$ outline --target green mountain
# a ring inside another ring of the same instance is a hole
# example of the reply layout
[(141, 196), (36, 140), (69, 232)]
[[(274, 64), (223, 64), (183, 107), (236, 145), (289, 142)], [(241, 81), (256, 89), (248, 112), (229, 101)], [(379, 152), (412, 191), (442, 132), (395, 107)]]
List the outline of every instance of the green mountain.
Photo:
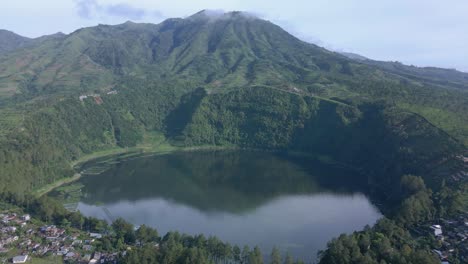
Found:
[(454, 157), (466, 149), (468, 142), (468, 89), (454, 77), (459, 86), (439, 82), (433, 78), (415, 78), (403, 67), (400, 72), (357, 61), (300, 40), (272, 23), (241, 12), (234, 12), (218, 15), (203, 11), (184, 19), (169, 19), (157, 25), (128, 22), (117, 26), (102, 25), (80, 29), (70, 34), (46, 37), (3, 55), (0, 67), (0, 189), (20, 192), (34, 189), (72, 174), (70, 163), (89, 153), (114, 147), (131, 147), (145, 142), (149, 133), (162, 133), (171, 144), (179, 146), (217, 145), (299, 152), (325, 156), (377, 175), (371, 182), (392, 182), (404, 173), (427, 174), (427, 179), (439, 181), (460, 167)]
[(352, 53), (342, 52), (341, 54), (351, 59), (360, 61), (361, 62), (401, 76), (430, 85), (438, 85), (442, 88), (447, 87), (462, 89), (468, 89), (468, 73), (462, 72), (452, 69), (448, 69), (433, 67), (418, 67), (405, 65), (399, 62), (381, 61), (372, 60), (360, 55)]
[(6, 30), (1, 30), (0, 28), (0, 54), (3, 54), (24, 46), (31, 41), (31, 39), (18, 35), (10, 31)]

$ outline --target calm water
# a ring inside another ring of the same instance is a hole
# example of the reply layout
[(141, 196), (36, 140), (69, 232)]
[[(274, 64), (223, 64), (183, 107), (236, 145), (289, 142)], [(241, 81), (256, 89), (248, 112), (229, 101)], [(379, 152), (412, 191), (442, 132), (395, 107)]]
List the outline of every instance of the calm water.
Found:
[(157, 228), (161, 234), (175, 230), (190, 234), (214, 235), (233, 244), (244, 245), (259, 245), (265, 254), (269, 254), (273, 246), (279, 247), (283, 252), (288, 251), (293, 255), (308, 261), (314, 260), (318, 250), (324, 249), (328, 241), (340, 234), (362, 229), (367, 224), (372, 225), (381, 215), (364, 194), (362, 186), (357, 180), (349, 180), (360, 176), (350, 171), (318, 163), (268, 153), (239, 151), (219, 151), (215, 152), (202, 152), (180, 153), (132, 159), (114, 163), (105, 171), (99, 175), (84, 177), (79, 181), (85, 186), (82, 190), (84, 195), (77, 208), (85, 215), (111, 220), (120, 216), (136, 225), (144, 224)]

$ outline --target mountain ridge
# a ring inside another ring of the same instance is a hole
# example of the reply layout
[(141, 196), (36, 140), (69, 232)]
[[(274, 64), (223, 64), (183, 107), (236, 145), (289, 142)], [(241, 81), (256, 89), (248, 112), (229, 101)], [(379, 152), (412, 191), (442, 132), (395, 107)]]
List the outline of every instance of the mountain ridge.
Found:
[[(342, 175), (351, 181), (358, 180), (367, 183), (369, 194), (386, 216), (405, 226), (433, 221), (436, 209), (440, 217), (463, 208), (467, 183), (465, 158), (468, 154), (468, 90), (464, 82), (455, 75), (435, 73), (396, 64), (354, 60), (312, 44), (304, 42), (268, 21), (246, 17), (241, 13), (213, 14), (215, 20), (203, 11), (191, 18), (166, 20), (159, 24), (126, 23), (114, 26), (102, 25), (77, 30), (70, 34), (49, 36), (3, 55), (0, 61), (0, 193), (9, 201), (20, 201), (45, 187), (73, 179), (82, 170), (78, 164), (82, 161), (115, 153), (123, 153), (121, 157), (132, 153), (153, 151), (159, 153), (175, 150), (213, 148), (255, 149), (270, 152), (299, 155), (306, 161), (321, 160), (357, 171), (356, 176)], [(425, 241), (413, 240), (405, 228), (398, 228), (389, 220), (382, 220), (376, 226), (354, 234), (351, 241), (344, 235), (332, 241), (322, 255), (322, 262), (370, 262), (438, 263)]]
[[(70, 34), (48, 37), (25, 48), (11, 52), (0, 60), (0, 150), (0, 158), (6, 165), (0, 171), (5, 179), (0, 189), (24, 182), (19, 189), (28, 190), (70, 174), (69, 164), (84, 155), (107, 148), (134, 147), (144, 141), (146, 134), (156, 132), (164, 135), (169, 143), (181, 146), (225, 145), (281, 151), (291, 150), (329, 156), (339, 161), (372, 171), (385, 170), (397, 175), (406, 172), (428, 173), (427, 178), (440, 182), (442, 175), (432, 179), (436, 167), (446, 167), (468, 144), (468, 90), (437, 82), (409, 76), (347, 58), (339, 54), (300, 40), (271, 22), (237, 13), (222, 14), (222, 19), (209, 19), (202, 13), (191, 18), (166, 20), (159, 24), (126, 23), (114, 26), (102, 25), (77, 30)], [(458, 167), (451, 164), (443, 175), (449, 175)], [(382, 166), (376, 168), (366, 163), (366, 159)]]
[(0, 29), (0, 55), (14, 50), (23, 46), (28, 43), (31, 39), (17, 34), (11, 31), (6, 30), (4, 29)]
[(293, 91), (322, 98), (361, 102), (379, 100), (391, 101), (408, 110), (419, 114), (468, 146), (468, 119), (463, 113), (468, 112), (468, 82), (462, 73), (448, 74), (391, 63), (380, 63), (367, 60), (354, 60), (312, 44), (302, 41), (273, 23), (242, 12), (216, 12), (212, 14), (201, 11), (186, 18), (168, 19), (158, 24), (140, 23), (125, 23), (117, 25), (102, 25), (79, 29), (70, 34), (47, 38), (29, 47), (25, 53), (22, 49), (5, 56), (0, 63), (0, 99), (19, 98), (24, 101), (84, 94), (109, 91), (125, 78), (137, 78), (143, 80), (169, 82), (176, 79), (191, 83), (195, 86), (203, 86), (211, 92), (222, 92), (244, 86), (265, 85), (286, 91)]
[(339, 53), (351, 59), (356, 60), (369, 65), (378, 67), (384, 70), (391, 71), (397, 74), (405, 75), (414, 78), (427, 79), (433, 82), (443, 82), (446, 84), (451, 85), (455, 88), (466, 89), (468, 86), (468, 73), (454, 69), (444, 68), (429, 66), (425, 66), (423, 67), (411, 65), (406, 65), (400, 62), (396, 61), (381, 61), (370, 59), (361, 55), (357, 54), (344, 52)]

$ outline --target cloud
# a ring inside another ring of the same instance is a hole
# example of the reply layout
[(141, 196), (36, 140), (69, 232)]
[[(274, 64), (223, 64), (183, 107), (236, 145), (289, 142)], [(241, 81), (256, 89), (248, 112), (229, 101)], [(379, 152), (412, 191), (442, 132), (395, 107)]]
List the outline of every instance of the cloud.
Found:
[(146, 14), (145, 10), (140, 8), (136, 8), (131, 6), (127, 4), (117, 4), (115, 5), (111, 5), (106, 7), (106, 12), (110, 15), (120, 17), (127, 17), (131, 19), (135, 19), (138, 20), (144, 17)]
[(148, 17), (162, 18), (163, 16), (161, 12), (156, 10), (146, 10), (142, 8), (135, 7), (126, 3), (121, 3), (105, 5), (101, 4), (96, 0), (75, 0), (75, 7), (78, 15), (82, 18), (88, 19), (92, 19), (96, 17), (108, 16), (128, 19), (135, 20), (141, 20)]
[(96, 10), (98, 6), (96, 0), (75, 0), (77, 12), (80, 17), (88, 19), (92, 17), (92, 13), (95, 8)]

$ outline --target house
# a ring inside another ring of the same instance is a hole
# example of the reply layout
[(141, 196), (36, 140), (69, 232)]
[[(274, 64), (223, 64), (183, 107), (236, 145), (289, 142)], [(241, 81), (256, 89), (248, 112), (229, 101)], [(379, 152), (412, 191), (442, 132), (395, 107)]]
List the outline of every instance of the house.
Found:
[(31, 218), (29, 214), (24, 214), (26, 215), (21, 216), (21, 220), (26, 221), (30, 221)]
[(26, 263), (26, 262), (28, 259), (28, 255), (21, 255), (13, 257), (12, 262), (15, 263)]
[(98, 263), (101, 258), (101, 253), (95, 252), (93, 257), (89, 262), (89, 264)]
[(62, 249), (60, 250), (59, 250), (55, 253), (59, 256), (60, 256), (68, 254), (69, 250), (67, 249)]
[(433, 234), (436, 236), (439, 236), (443, 234), (442, 229), (443, 228), (439, 225), (432, 225), (431, 228), (433, 230)]
[(93, 238), (97, 238), (98, 239), (102, 238), (102, 235), (98, 233), (90, 233), (90, 237)]

